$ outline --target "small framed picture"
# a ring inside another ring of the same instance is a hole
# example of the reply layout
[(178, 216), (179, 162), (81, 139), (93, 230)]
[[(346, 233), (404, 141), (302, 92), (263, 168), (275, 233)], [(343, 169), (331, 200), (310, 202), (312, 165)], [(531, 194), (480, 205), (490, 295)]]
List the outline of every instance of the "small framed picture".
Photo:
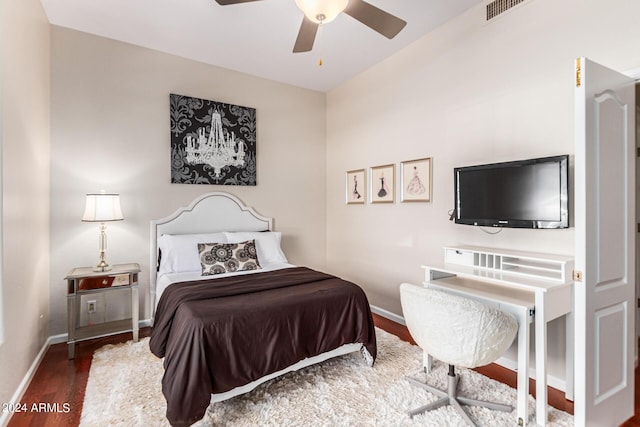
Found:
[(365, 169), (359, 169), (346, 172), (346, 204), (364, 204), (366, 200), (366, 176)]
[(389, 164), (380, 166), (372, 167), (370, 173), (370, 181), (371, 203), (394, 203), (395, 199), (395, 164)]
[(431, 202), (432, 174), (432, 158), (424, 158), (415, 160), (401, 162), (400, 184), (401, 192), (401, 202)]

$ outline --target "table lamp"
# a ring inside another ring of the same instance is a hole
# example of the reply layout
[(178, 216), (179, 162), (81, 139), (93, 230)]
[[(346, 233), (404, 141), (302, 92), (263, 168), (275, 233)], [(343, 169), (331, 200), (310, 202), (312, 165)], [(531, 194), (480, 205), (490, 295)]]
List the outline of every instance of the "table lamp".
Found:
[(98, 265), (92, 269), (100, 272), (109, 271), (112, 267), (106, 261), (105, 257), (106, 249), (106, 227), (105, 222), (123, 220), (120, 204), (119, 194), (107, 193), (100, 193), (86, 194), (85, 210), (82, 219), (85, 222), (100, 222), (100, 235), (99, 239), (100, 245), (100, 259)]

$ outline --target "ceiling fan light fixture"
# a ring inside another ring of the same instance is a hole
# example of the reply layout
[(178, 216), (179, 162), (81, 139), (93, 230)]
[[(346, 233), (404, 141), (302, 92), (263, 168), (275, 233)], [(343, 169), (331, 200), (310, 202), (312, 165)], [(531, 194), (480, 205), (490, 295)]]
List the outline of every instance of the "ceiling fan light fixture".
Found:
[(294, 0), (299, 9), (302, 10), (306, 17), (310, 20), (318, 24), (322, 24), (330, 22), (334, 19), (347, 7), (349, 0)]

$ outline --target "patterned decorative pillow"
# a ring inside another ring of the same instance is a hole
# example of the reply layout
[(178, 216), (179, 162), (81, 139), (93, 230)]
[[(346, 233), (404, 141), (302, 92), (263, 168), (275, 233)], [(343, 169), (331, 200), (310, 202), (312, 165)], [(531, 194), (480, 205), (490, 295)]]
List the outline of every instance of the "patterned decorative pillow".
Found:
[(237, 243), (198, 243), (198, 249), (203, 276), (221, 274), (230, 272), (261, 269), (257, 256), (255, 240), (248, 240), (248, 241)]

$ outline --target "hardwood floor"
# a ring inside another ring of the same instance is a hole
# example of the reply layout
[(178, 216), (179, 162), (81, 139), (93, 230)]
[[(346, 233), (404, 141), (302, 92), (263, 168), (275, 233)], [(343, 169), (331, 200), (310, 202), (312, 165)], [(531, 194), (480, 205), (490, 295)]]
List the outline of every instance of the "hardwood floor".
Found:
[[(8, 424), (8, 427), (40, 427), (77, 426), (80, 420), (83, 400), (89, 374), (92, 357), (95, 350), (105, 345), (121, 343), (131, 339), (131, 332), (77, 343), (74, 360), (68, 360), (67, 344), (54, 344), (47, 351), (20, 403), (26, 405), (27, 412), (15, 412)], [(54, 411), (31, 411), (32, 405), (41, 403), (58, 404)], [(142, 328), (139, 333), (141, 338), (150, 335), (150, 328)]]
[[(76, 359), (67, 360), (67, 344), (56, 344), (49, 348), (21, 402), (26, 405), (28, 411), (15, 413), (9, 422), (8, 427), (75, 426), (79, 424), (83, 400), (93, 353), (97, 349), (105, 345), (126, 342), (132, 335), (128, 333), (82, 342), (76, 345)], [(485, 375), (514, 387), (516, 383), (516, 373), (496, 365), (490, 365), (476, 370)], [(376, 326), (409, 342), (414, 343), (405, 327), (375, 314), (374, 321)], [(564, 393), (549, 387), (549, 404), (568, 413), (573, 413), (573, 403), (564, 399)], [(623, 427), (640, 427), (640, 404), (636, 393), (635, 416), (623, 424)], [(32, 411), (32, 404), (49, 404), (48, 410)], [(140, 337), (150, 336), (150, 328), (142, 328), (140, 332)], [(635, 383), (638, 390), (640, 374), (636, 369)], [(532, 380), (530, 389), (535, 394), (535, 384)]]

